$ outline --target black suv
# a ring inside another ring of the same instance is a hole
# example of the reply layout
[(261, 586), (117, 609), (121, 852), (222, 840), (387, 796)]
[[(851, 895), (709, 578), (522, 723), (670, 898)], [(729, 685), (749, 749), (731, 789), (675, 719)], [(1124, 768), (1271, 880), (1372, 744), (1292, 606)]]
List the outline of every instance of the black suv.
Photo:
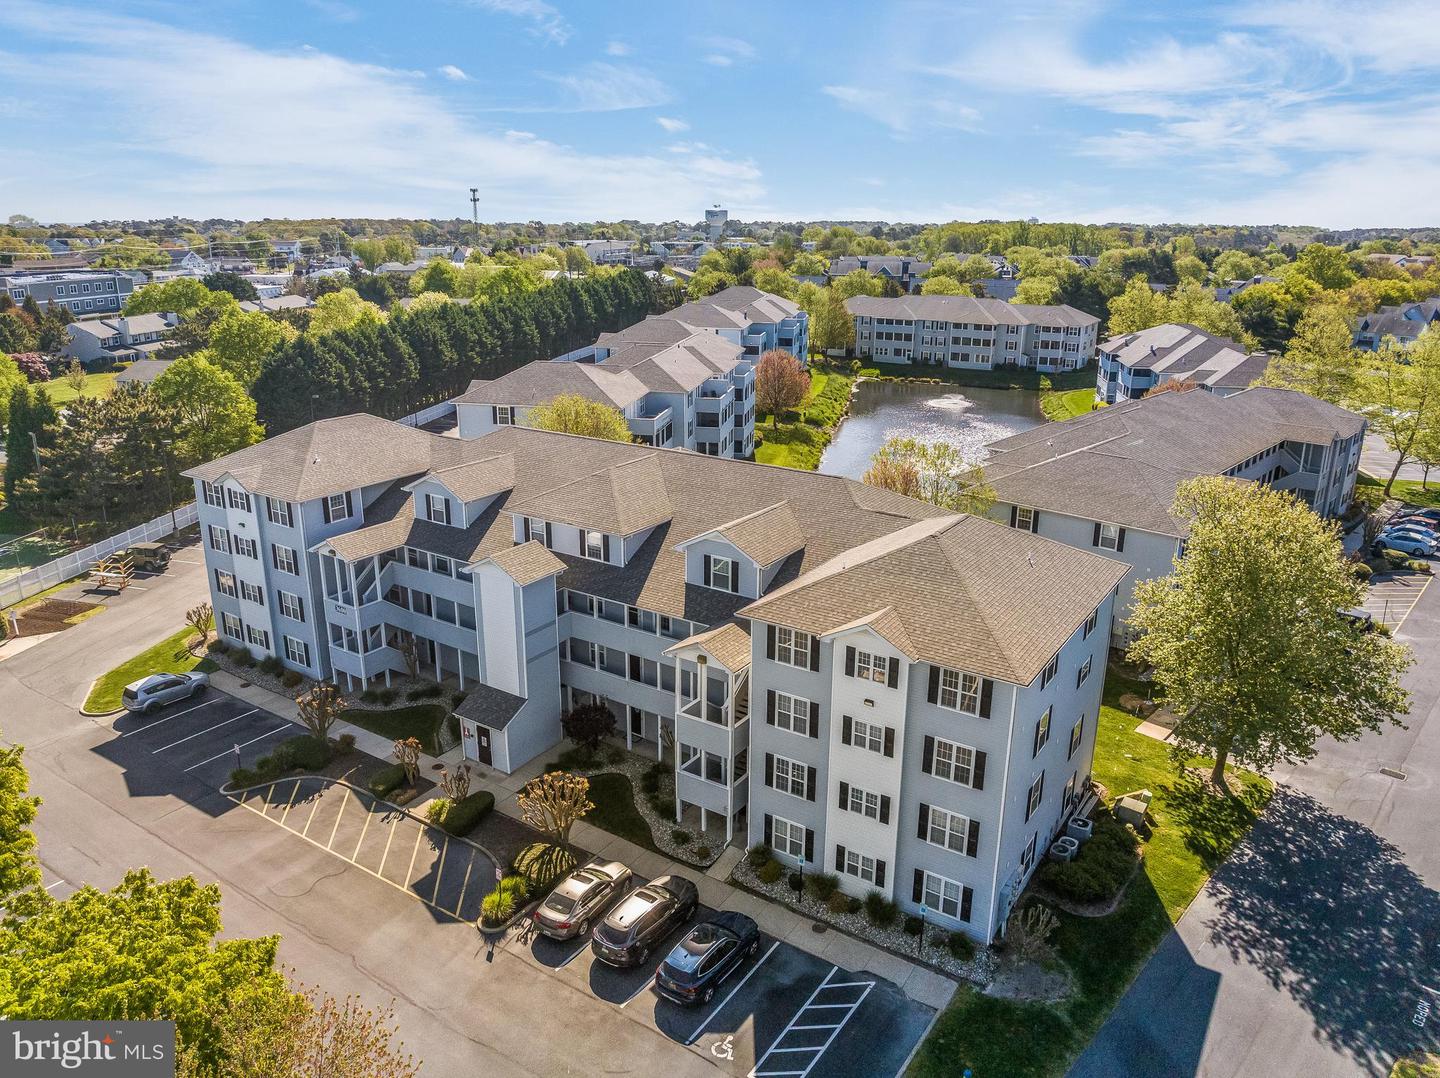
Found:
[(672, 929), (688, 920), (698, 907), (698, 890), (692, 882), (682, 877), (666, 875), (658, 878), (634, 891), (613, 909), (593, 934), (591, 946), (596, 958), (610, 965), (624, 967), (643, 963), (654, 945), (662, 941)]
[(697, 926), (673, 949), (656, 973), (655, 988), (664, 997), (685, 1005), (711, 1002), (720, 984), (737, 969), (744, 959), (758, 953), (761, 936), (755, 921), (744, 915), (729, 911), (721, 911)]

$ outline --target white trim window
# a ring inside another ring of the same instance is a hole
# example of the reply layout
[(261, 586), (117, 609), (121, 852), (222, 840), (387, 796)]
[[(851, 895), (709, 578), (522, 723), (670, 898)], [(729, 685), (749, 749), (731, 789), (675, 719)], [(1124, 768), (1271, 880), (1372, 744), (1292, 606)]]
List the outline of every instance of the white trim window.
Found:
[(278, 591), (279, 608), (282, 616), (298, 622), (304, 622), (305, 618), (302, 598), (297, 595), (282, 591)]
[(244, 491), (229, 487), (225, 487), (227, 503), (230, 508), (248, 512), (250, 508), (249, 494)]
[(1084, 716), (1082, 715), (1076, 722), (1073, 727), (1070, 737), (1067, 755), (1067, 759), (1072, 758), (1082, 743), (1083, 737)]
[(279, 571), (292, 575), (298, 575), (298, 559), (296, 551), (292, 548), (281, 546), (277, 544), (272, 544), (272, 560), (275, 568)]
[(1052, 658), (1042, 673), (1040, 679), (1039, 688), (1044, 689), (1058, 672), (1059, 664), (1059, 653), (1057, 652)]
[(216, 586), (219, 593), (233, 598), (237, 596), (236, 580), (232, 573), (217, 569), (215, 571)]
[(514, 406), (495, 406), (495, 422), (497, 426), (511, 426), (515, 425)]
[(248, 538), (236, 535), (233, 540), (235, 554), (258, 560), (258, 545), (256, 541)]
[(1099, 548), (1114, 551), (1119, 551), (1121, 530), (1120, 525), (1103, 523), (1099, 524), (1098, 540), (1096, 544)]
[(970, 828), (969, 818), (936, 806), (929, 806), (925, 841), (961, 854), (966, 853)]
[(976, 675), (944, 668), (940, 670), (938, 701), (939, 706), (952, 710), (973, 714), (978, 714), (980, 706), (981, 688), (981, 679)]
[(962, 885), (957, 882), (927, 871), (923, 875), (923, 900), (928, 909), (956, 919), (960, 917), (962, 894)]
[(1037, 722), (1034, 737), (1032, 756), (1036, 755), (1047, 745), (1050, 734), (1053, 707), (1047, 707)]
[(853, 850), (846, 850), (843, 865), (843, 871), (864, 881), (872, 884), (876, 882), (876, 859), (859, 853)]
[(771, 820), (771, 846), (772, 852), (803, 861), (805, 856), (806, 840), (805, 828), (799, 824), (779, 816), (773, 816)]
[(879, 724), (859, 719), (853, 719), (851, 723), (851, 745), (863, 749), (878, 753), (883, 753), (885, 728)]
[(222, 612), (221, 619), (221, 626), (224, 634), (242, 643), (244, 639), (244, 628), (240, 619), (237, 615), (227, 612)]
[(774, 789), (803, 799), (807, 799), (808, 787), (808, 769), (806, 764), (776, 754), (773, 758), (773, 770), (772, 785)]
[(286, 658), (291, 662), (299, 666), (309, 667), (308, 645), (305, 641), (286, 635), (283, 639)]
[(242, 579), (239, 583), (240, 588), (241, 598), (246, 601), (260, 605), (264, 605), (264, 593), (262, 587)]
[(1098, 624), (1100, 613), (1098, 608), (1090, 614), (1085, 623), (1082, 635), (1082, 639), (1087, 639), (1090, 634), (1094, 631)]
[(246, 632), (249, 642), (257, 646), (268, 650), (269, 646), (269, 640), (268, 631), (263, 630), (253, 626), (246, 626)]
[(220, 508), (224, 508), (224, 501), (219, 487), (207, 481), (202, 481), (202, 487), (203, 499), (206, 505), (213, 507)]
[(738, 567), (735, 560), (723, 557), (710, 557), (710, 578), (708, 586), (716, 590), (728, 592), (733, 590), (733, 582), (737, 574)]
[(349, 500), (347, 493), (344, 492), (328, 496), (326, 501), (327, 521), (332, 522), (350, 517)]
[(1027, 796), (1027, 806), (1024, 820), (1028, 821), (1040, 807), (1043, 801), (1044, 787), (1044, 773), (1042, 772), (1029, 789)]
[(1035, 512), (1033, 508), (1016, 506), (1015, 511), (1015, 527), (1020, 530), (1031, 532), (1035, 532)]
[(812, 644), (810, 633), (779, 626), (775, 627), (775, 661), (793, 667), (809, 669)]
[(278, 526), (291, 527), (293, 523), (292, 510), (289, 502), (273, 498), (265, 497), (267, 518), (270, 522)]
[(775, 694), (775, 727), (805, 736), (809, 736), (810, 701), (778, 690)]
[(932, 768), (932, 773), (938, 777), (965, 786), (972, 786), (974, 773), (975, 749), (961, 744), (937, 738), (934, 743), (934, 754)]
[(888, 668), (888, 660), (883, 656), (877, 655), (856, 649), (855, 657), (855, 677), (862, 679), (871, 680), (881, 685), (887, 684)]
[(604, 561), (604, 534), (599, 531), (581, 529), (582, 555), (589, 560)]
[(450, 507), (449, 499), (444, 496), (426, 493), (426, 519), (431, 522), (446, 525), (451, 524)]
[(226, 553), (231, 553), (228, 531), (215, 525), (209, 525), (209, 538), (211, 549)]
[(1093, 657), (1087, 657), (1077, 672), (1077, 677), (1076, 688), (1081, 687), (1088, 678), (1092, 669)]
[(876, 820), (880, 819), (880, 796), (876, 793), (862, 790), (854, 786), (848, 788), (847, 810)]

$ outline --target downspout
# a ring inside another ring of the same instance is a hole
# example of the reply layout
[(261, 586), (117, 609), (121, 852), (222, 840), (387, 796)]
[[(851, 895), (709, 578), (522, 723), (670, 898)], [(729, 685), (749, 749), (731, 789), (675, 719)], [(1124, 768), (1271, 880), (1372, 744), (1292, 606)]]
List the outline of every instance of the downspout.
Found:
[[(1009, 773), (1013, 754), (1013, 735), (1020, 685), (1012, 686), (1012, 701), (1006, 750), (1006, 766), (1002, 779), (1000, 820), (1004, 822)], [(991, 898), (987, 927), (987, 944), (995, 938), (995, 918), (998, 905), (998, 876), (1004, 828), (1000, 827), (997, 832), (996, 851), (992, 873)]]

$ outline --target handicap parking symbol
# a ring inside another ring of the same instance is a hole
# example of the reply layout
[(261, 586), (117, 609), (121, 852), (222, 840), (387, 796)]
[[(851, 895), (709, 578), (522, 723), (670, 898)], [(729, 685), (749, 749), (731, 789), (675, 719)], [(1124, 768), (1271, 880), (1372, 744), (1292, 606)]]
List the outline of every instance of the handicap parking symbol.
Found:
[(728, 1060), (733, 1060), (733, 1035), (727, 1035), (721, 1040), (716, 1041), (711, 1048), (712, 1055), (718, 1058)]

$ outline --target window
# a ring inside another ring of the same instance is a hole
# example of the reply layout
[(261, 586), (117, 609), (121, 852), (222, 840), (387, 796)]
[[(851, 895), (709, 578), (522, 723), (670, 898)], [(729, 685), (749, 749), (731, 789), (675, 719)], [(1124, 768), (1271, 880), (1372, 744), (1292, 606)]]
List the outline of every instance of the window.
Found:
[(442, 495), (426, 494), (426, 516), (429, 521), (446, 525), (450, 524), (450, 507), (449, 500)]
[(771, 848), (776, 853), (804, 860), (806, 848), (806, 829), (798, 824), (780, 817), (773, 817), (771, 827)]
[(268, 497), (265, 499), (267, 518), (271, 523), (289, 528), (292, 524), (292, 515), (290, 503), (284, 501)]
[(305, 642), (287, 635), (283, 637), (285, 656), (290, 662), (303, 667), (309, 667), (308, 646)]
[(842, 871), (870, 883), (877, 883), (877, 863), (874, 858), (860, 854), (854, 851), (845, 851), (842, 863)]
[(936, 776), (961, 785), (970, 786), (974, 782), (975, 772), (975, 750), (966, 746), (936, 738), (934, 742), (934, 752), (932, 772)]
[(1095, 533), (1093, 545), (1105, 549), (1119, 552), (1123, 550), (1123, 535), (1124, 529), (1117, 525), (1102, 523), (1097, 523), (1095, 527)]
[(325, 514), (327, 522), (345, 519), (350, 516), (350, 498), (348, 492), (330, 495), (325, 502)]
[(427, 568), (426, 555), (421, 551), (415, 548), (406, 547), (405, 550), (407, 564), (412, 567), (418, 568), (423, 570)]
[(1032, 756), (1038, 755), (1039, 751), (1043, 748), (1048, 741), (1050, 733), (1052, 711), (1052, 707), (1048, 707), (1037, 721), (1034, 734)]
[(849, 744), (856, 747), (883, 754), (885, 747), (885, 728), (879, 724), (857, 719), (850, 719), (848, 724), (850, 728)]
[(219, 488), (213, 484), (207, 481), (202, 481), (203, 498), (206, 505), (222, 508), (224, 504)]
[(809, 736), (810, 701), (792, 695), (776, 691), (775, 696), (774, 725), (782, 729), (805, 736)]
[(1082, 639), (1086, 639), (1094, 631), (1098, 624), (1099, 614), (1098, 607), (1087, 619), (1085, 623), (1082, 635)]
[(237, 593), (235, 577), (231, 573), (216, 569), (215, 574), (217, 592), (230, 597), (236, 597)]
[(298, 562), (297, 555), (294, 549), (278, 545), (272, 543), (272, 563), (277, 570), (293, 575), (298, 575)]
[(1072, 758), (1080, 746), (1083, 738), (1084, 715), (1082, 715), (1073, 726), (1069, 741), (1069, 745), (1067, 755), (1067, 759)]
[(249, 642), (255, 645), (268, 650), (269, 646), (268, 632), (257, 628), (253, 626), (247, 626), (246, 632)]
[(1050, 661), (1042, 673), (1039, 688), (1044, 689), (1057, 673), (1059, 665), (1059, 654), (1057, 653)]
[(937, 702), (943, 707), (978, 715), (980, 709), (981, 679), (975, 675), (942, 668), (940, 672), (938, 697)]
[(304, 613), (303, 600), (299, 596), (279, 590), (278, 596), (281, 615), (301, 623), (305, 620)]
[(226, 553), (230, 552), (229, 534), (225, 529), (219, 528), (214, 525), (209, 525), (209, 539), (211, 548)]
[(569, 611), (594, 617), (594, 600), (590, 595), (573, 591), (567, 591), (567, 607)]
[(1078, 689), (1086, 680), (1090, 674), (1092, 667), (1093, 657), (1087, 657), (1085, 661), (1078, 670), (1076, 685)]
[(240, 584), (241, 597), (245, 600), (254, 603), (263, 605), (264, 601), (263, 589), (258, 585), (242, 580)]
[(1076, 773), (1072, 773), (1066, 783), (1062, 797), (1062, 807), (1068, 809), (1072, 804), (1075, 798), (1075, 792), (1078, 776)]
[(706, 582), (706, 586), (722, 591), (735, 591), (738, 584), (738, 565), (731, 559), (706, 555), (708, 574)]
[(657, 629), (658, 619), (655, 612), (641, 609), (630, 605), (626, 611), (627, 623), (630, 627), (649, 634), (654, 634)]
[(1012, 511), (1012, 526), (1024, 531), (1035, 532), (1037, 528), (1037, 514), (1033, 508), (1015, 507)]
[(494, 420), (496, 425), (503, 426), (514, 425), (514, 410), (513, 406), (496, 406)]
[(235, 535), (234, 540), (234, 552), (239, 555), (258, 560), (258, 544), (254, 540)]
[(1029, 789), (1027, 797), (1027, 808), (1024, 820), (1028, 821), (1039, 808), (1043, 798), (1044, 786), (1044, 773), (1042, 772)]
[(1026, 847), (1022, 852), (1021, 861), (1021, 868), (1022, 874), (1027, 873), (1034, 864), (1038, 835), (1033, 835)]
[(603, 533), (596, 531), (582, 530), (583, 554), (587, 559), (601, 561), (605, 560), (605, 537)]
[(238, 641), (243, 641), (243, 626), (237, 615), (223, 611), (221, 621), (223, 633)]
[(250, 506), (249, 495), (244, 491), (227, 487), (225, 489), (227, 501), (229, 507), (249, 512)]
[(431, 594), (411, 588), (411, 610), (426, 616), (432, 616), (433, 610)]
[(452, 575), (452, 564), (451, 559), (437, 555), (431, 555), (431, 569), (434, 573), (448, 577)]
[(809, 669), (812, 646), (810, 634), (796, 630), (777, 626), (775, 630), (775, 661), (795, 667)]
[(801, 798), (806, 798), (808, 794), (808, 767), (802, 763), (776, 755), (773, 759), (773, 776), (772, 787), (777, 790)]
[(537, 541), (548, 548), (550, 544), (550, 531), (545, 521), (539, 518), (522, 518), (522, 535), (526, 541)]
[(887, 684), (888, 660), (884, 657), (857, 650), (855, 654), (854, 673), (857, 678), (871, 680), (883, 685)]
[(927, 908), (957, 919), (968, 920), (968, 916), (962, 916), (962, 900), (963, 888), (959, 883), (925, 871), (921, 891), (923, 903)]
[(875, 820), (880, 820), (880, 796), (875, 793), (866, 791), (850, 786), (845, 789), (848, 796), (842, 799), (844, 808), (851, 812), (866, 816)]
[(960, 853), (967, 853), (972, 826), (970, 819), (962, 815), (934, 806), (922, 806), (922, 811), (926, 817), (922, 837), (932, 844)]

